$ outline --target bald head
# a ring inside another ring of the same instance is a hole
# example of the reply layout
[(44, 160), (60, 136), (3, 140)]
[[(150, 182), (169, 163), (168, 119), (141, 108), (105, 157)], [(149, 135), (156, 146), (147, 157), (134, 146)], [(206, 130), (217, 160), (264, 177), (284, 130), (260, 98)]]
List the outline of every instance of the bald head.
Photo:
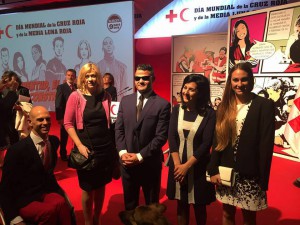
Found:
[(50, 115), (48, 111), (45, 107), (41, 106), (36, 106), (32, 108), (29, 114), (29, 125), (31, 126), (32, 130), (32, 132), (38, 136), (39, 136), (44, 139), (46, 139), (48, 135), (51, 125), (51, 120)]

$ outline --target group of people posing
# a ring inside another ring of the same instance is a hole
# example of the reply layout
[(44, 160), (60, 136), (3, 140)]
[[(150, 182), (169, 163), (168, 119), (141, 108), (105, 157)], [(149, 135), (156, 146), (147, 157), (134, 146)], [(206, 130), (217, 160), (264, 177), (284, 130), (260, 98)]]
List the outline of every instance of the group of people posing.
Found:
[[(208, 79), (204, 75), (192, 74), (185, 76), (180, 92), (181, 104), (174, 106), (171, 113), (171, 104), (156, 94), (153, 89), (155, 74), (151, 65), (144, 64), (138, 65), (134, 77), (136, 92), (122, 98), (116, 122), (112, 127), (109, 113), (111, 100), (111, 95), (105, 90), (99, 69), (94, 63), (86, 63), (78, 74), (76, 91), (70, 91), (63, 117), (58, 118), (79, 152), (87, 158), (91, 152), (98, 162), (92, 170), (77, 170), (80, 188), (82, 189), (82, 203), (85, 225), (99, 225), (101, 211), (105, 194), (105, 185), (111, 182), (117, 154), (118, 154), (123, 187), (125, 210), (135, 209), (139, 204), (139, 195), (142, 188), (146, 205), (159, 202), (163, 156), (162, 147), (169, 141), (170, 154), (167, 193), (168, 199), (177, 201), (177, 209), (178, 225), (189, 224), (190, 205), (194, 208), (197, 225), (206, 224), (206, 206), (217, 199), (223, 203), (223, 225), (235, 224), (236, 206), (242, 209), (244, 224), (249, 225), (256, 224), (256, 211), (267, 208), (266, 192), (268, 187), (274, 140), (274, 105), (272, 101), (258, 96), (251, 92), (255, 84), (252, 69), (245, 63), (237, 64), (230, 70), (221, 104), (216, 112), (212, 107), (210, 99), (210, 87)], [(34, 106), (30, 113), (29, 120), (32, 130), (29, 136), (9, 148), (5, 159), (1, 184), (1, 206), (10, 224), (24, 224), (24, 220), (44, 224), (62, 224), (67, 225), (71, 223), (65, 208), (65, 204), (58, 192), (58, 186), (53, 174), (58, 140), (48, 134), (51, 123), (50, 116), (47, 110), (40, 106)], [(235, 185), (231, 187), (222, 185), (218, 166), (232, 167), (237, 172)], [(50, 167), (47, 157), (46, 145), (52, 151)], [(210, 177), (211, 183), (206, 181), (206, 170)], [(74, 75), (74, 80), (77, 72), (71, 71)]]

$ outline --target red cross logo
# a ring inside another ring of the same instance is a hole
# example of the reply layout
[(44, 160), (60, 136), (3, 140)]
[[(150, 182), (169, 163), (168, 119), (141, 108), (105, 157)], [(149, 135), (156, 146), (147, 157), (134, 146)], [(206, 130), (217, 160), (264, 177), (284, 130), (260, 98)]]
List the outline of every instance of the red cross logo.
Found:
[(4, 30), (0, 29), (0, 38), (1, 40), (1, 35), (5, 34), (4, 33)]
[(5, 29), (5, 30), (0, 29), (0, 40), (2, 37), (2, 35), (4, 35), (8, 38), (13, 38), (9, 33), (9, 28), (13, 26), (11, 25), (7, 25)]
[[(300, 130), (300, 115), (297, 116), (297, 117), (293, 119), (288, 122), (291, 127), (295, 133), (299, 132)], [(294, 104), (300, 112), (300, 97), (298, 97), (298, 98), (294, 100)]]
[(174, 18), (177, 18), (177, 14), (175, 14), (174, 15), (173, 10), (168, 11), (170, 12), (170, 13), (166, 15), (166, 18), (170, 20), (168, 21), (172, 23)]

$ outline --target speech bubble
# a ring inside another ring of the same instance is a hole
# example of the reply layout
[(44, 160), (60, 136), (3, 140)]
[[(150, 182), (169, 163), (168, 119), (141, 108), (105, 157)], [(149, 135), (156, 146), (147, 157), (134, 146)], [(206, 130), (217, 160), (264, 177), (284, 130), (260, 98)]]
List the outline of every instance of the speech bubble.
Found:
[(275, 47), (272, 43), (266, 42), (256, 42), (256, 44), (255, 45), (251, 47), (250, 52), (251, 57), (255, 58), (253, 59), (263, 60), (268, 58), (272, 56), (275, 52)]

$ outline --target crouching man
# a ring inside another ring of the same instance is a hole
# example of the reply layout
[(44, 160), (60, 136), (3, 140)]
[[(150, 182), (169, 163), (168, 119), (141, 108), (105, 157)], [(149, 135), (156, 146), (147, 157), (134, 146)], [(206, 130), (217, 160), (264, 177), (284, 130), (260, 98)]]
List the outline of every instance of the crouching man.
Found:
[(2, 178), (0, 185), (0, 204), (4, 213), (6, 221), (12, 225), (14, 224), (23, 225), (25, 222), (36, 223), (40, 225), (71, 225), (71, 217), (70, 210), (63, 196), (58, 194), (61, 190), (55, 178), (53, 172), (57, 159), (57, 150), (59, 145), (59, 141), (57, 137), (48, 135), (50, 129), (51, 123), (50, 115), (46, 108), (39, 106), (33, 107), (29, 115), (29, 124), (32, 130), (29, 136), (13, 145), (8, 150), (4, 162)]

